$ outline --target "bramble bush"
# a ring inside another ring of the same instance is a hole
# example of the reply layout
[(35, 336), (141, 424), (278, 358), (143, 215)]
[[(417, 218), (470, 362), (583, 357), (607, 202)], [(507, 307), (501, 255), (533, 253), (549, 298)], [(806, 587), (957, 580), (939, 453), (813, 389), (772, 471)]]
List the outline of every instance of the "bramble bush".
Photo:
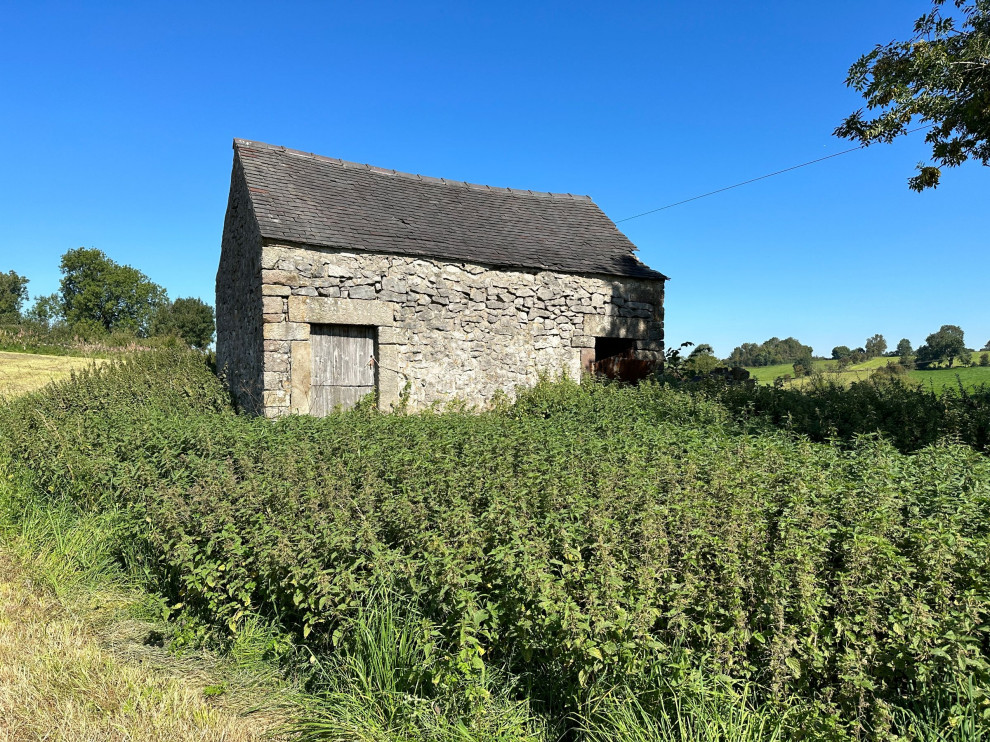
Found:
[(757, 430), (731, 413), (739, 401), (651, 382), (633, 386), (548, 381), (489, 411), (383, 415), (366, 406), (320, 419), (296, 416), (274, 421), (237, 415), (202, 357), (162, 350), (89, 372), (0, 408), (0, 429), (14, 467), (52, 498), (68, 498), (87, 508), (119, 513), (122, 559), (143, 572), (179, 607), (230, 633), (249, 615), (266, 615), (322, 657), (348, 642), (356, 615), (383, 590), (418, 608), (432, 655), (417, 684), (439, 695), (493, 669), (512, 676), (517, 693), (555, 719), (576, 713), (596, 689), (625, 686), (643, 703), (703, 666), (762, 690), (762, 702), (798, 708), (807, 735), (884, 737), (905, 703), (949, 695), (965, 685), (987, 721), (990, 667), (990, 460), (966, 446), (943, 443), (906, 456), (878, 437), (857, 438), (844, 447), (823, 445), (783, 431)]

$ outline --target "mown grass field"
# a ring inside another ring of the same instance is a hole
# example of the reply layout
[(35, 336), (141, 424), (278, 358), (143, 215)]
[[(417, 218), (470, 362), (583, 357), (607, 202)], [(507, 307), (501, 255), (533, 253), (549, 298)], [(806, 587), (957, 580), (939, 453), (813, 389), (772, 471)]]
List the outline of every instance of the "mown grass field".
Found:
[[(776, 364), (776, 365), (757, 367), (746, 367), (746, 370), (750, 372), (752, 378), (756, 379), (758, 383), (765, 384), (772, 384), (776, 378), (789, 374), (793, 376), (793, 364)], [(823, 372), (833, 370), (835, 366), (834, 361), (813, 361), (813, 370)]]
[[(814, 360), (813, 365), (813, 372), (832, 374), (846, 383), (867, 379), (877, 369), (887, 364), (890, 359), (884, 358), (874, 358), (859, 364), (853, 364), (840, 372), (837, 361), (831, 360)], [(793, 364), (778, 364), (764, 367), (748, 367), (752, 377), (762, 384), (772, 384), (776, 378), (786, 375), (794, 376)], [(792, 379), (788, 384), (800, 386), (807, 382), (806, 378)]]
[(4, 352), (0, 350), (0, 398), (16, 396), (40, 388), (49, 383), (62, 380), (70, 376), (73, 372), (106, 363), (106, 359), (65, 356), (56, 356), (27, 353)]

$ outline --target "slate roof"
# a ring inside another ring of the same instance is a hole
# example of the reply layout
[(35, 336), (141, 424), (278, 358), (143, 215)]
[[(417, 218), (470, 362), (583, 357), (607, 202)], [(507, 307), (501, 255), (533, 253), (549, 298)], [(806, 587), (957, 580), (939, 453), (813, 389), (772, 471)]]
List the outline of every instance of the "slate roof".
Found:
[(499, 267), (523, 267), (569, 273), (588, 273), (663, 280), (666, 276), (649, 268), (634, 256), (635, 247), (589, 197), (484, 186), (412, 174), (315, 155), (257, 142), (235, 139), (233, 146), (243, 168), (262, 235), (268, 240), (478, 263)]

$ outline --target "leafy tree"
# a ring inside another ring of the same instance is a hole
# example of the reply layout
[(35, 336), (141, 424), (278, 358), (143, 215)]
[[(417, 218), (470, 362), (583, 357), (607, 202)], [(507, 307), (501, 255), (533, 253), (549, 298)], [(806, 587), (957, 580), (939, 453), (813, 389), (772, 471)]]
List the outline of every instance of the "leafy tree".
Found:
[(896, 354), (898, 355), (900, 365), (907, 369), (911, 369), (914, 368), (914, 352), (910, 342), (907, 338), (903, 338), (898, 343), (896, 350)]
[(990, 366), (990, 353), (984, 351), (979, 357), (979, 366), (984, 367)]
[(737, 366), (755, 365), (753, 361), (760, 348), (759, 344), (751, 343), (744, 343), (734, 348), (728, 359), (732, 365)]
[(98, 249), (81, 247), (67, 252), (61, 259), (61, 271), (63, 275), (60, 286), (61, 301), (66, 320), (72, 325), (86, 321), (97, 323), (108, 331), (123, 329), (147, 336), (154, 313), (167, 302), (166, 291), (160, 286), (150, 281), (143, 273), (132, 267), (118, 264)]
[(667, 347), (663, 353), (663, 371), (674, 376), (680, 376), (687, 359), (682, 356), (682, 351), (687, 348), (696, 345), (691, 341), (686, 341), (681, 343), (679, 347)]
[(831, 357), (836, 360), (840, 360), (848, 358), (852, 355), (852, 350), (847, 346), (837, 346), (832, 349)]
[(12, 270), (7, 273), (0, 273), (0, 322), (17, 322), (21, 317), (21, 307), (28, 297), (27, 286), (29, 279), (18, 274)]
[(718, 358), (716, 358), (712, 347), (708, 344), (703, 343), (696, 346), (692, 351), (684, 363), (683, 368), (684, 374), (688, 376), (704, 376), (722, 365)]
[(950, 369), (955, 359), (961, 357), (965, 353), (964, 332), (959, 326), (951, 325), (943, 325), (938, 331), (929, 335), (926, 339), (926, 344), (920, 347), (917, 352), (917, 363), (924, 365), (939, 362), (947, 362)]
[(981, 350), (988, 351), (990, 351), (990, 341), (987, 341), (987, 342)]
[(215, 333), (215, 313), (213, 307), (197, 298), (180, 298), (159, 308), (155, 314), (151, 326), (151, 335), (173, 335), (182, 339), (192, 347), (202, 349), (212, 344)]
[(939, 185), (942, 167), (956, 167), (971, 157), (990, 165), (990, 4), (985, 0), (932, 0), (932, 10), (915, 22), (913, 36), (907, 40), (878, 45), (850, 67), (846, 84), (862, 94), (870, 111), (877, 110), (875, 118), (864, 118), (862, 108), (852, 114), (835, 130), (834, 134), (867, 145), (878, 142), (888, 143), (907, 132), (914, 121), (931, 124), (926, 140), (932, 146), (932, 158), (938, 165), (919, 164), (917, 175), (909, 179), (909, 188), (919, 192)]
[(887, 342), (882, 334), (876, 334), (866, 340), (865, 351), (868, 357), (878, 357), (883, 355), (887, 349)]
[(810, 346), (804, 345), (792, 337), (782, 340), (774, 336), (761, 344), (745, 343), (735, 348), (730, 355), (728, 361), (732, 366), (764, 366), (788, 363), (801, 363), (810, 368), (813, 350)]
[(935, 363), (939, 360), (936, 355), (934, 350), (927, 344), (923, 344), (916, 349), (915, 359), (916, 365), (923, 369), (927, 368), (931, 364)]
[(24, 312), (24, 318), (30, 321), (49, 327), (63, 319), (64, 315), (62, 304), (58, 293), (36, 297), (32, 306)]

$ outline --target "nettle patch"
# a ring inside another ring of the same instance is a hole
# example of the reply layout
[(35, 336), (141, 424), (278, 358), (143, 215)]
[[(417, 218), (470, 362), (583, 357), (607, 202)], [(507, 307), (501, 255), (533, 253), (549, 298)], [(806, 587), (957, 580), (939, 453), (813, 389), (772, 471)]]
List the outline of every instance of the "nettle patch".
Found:
[(294, 417), (273, 421), (234, 415), (212, 373), (190, 356), (154, 354), (90, 374), (4, 409), (0, 421), (16, 465), (51, 495), (120, 514), (123, 557), (147, 571), (173, 602), (223, 632), (235, 632), (246, 616), (265, 615), (320, 656), (347, 642), (356, 615), (383, 590), (416, 609), (431, 655), (418, 680), (437, 692), (496, 669), (518, 679), (516, 689), (538, 706), (574, 711), (596, 689), (621, 684), (646, 695), (703, 667), (757, 685), (765, 702), (800, 706), (812, 723), (882, 736), (906, 699), (922, 699), (965, 685), (980, 704), (988, 687), (990, 647), (990, 462), (969, 447), (943, 444), (906, 456), (879, 439), (862, 439), (842, 449), (779, 432), (747, 432), (720, 403), (653, 383), (633, 387), (549, 381), (490, 411), (382, 415), (366, 408), (321, 419)]

